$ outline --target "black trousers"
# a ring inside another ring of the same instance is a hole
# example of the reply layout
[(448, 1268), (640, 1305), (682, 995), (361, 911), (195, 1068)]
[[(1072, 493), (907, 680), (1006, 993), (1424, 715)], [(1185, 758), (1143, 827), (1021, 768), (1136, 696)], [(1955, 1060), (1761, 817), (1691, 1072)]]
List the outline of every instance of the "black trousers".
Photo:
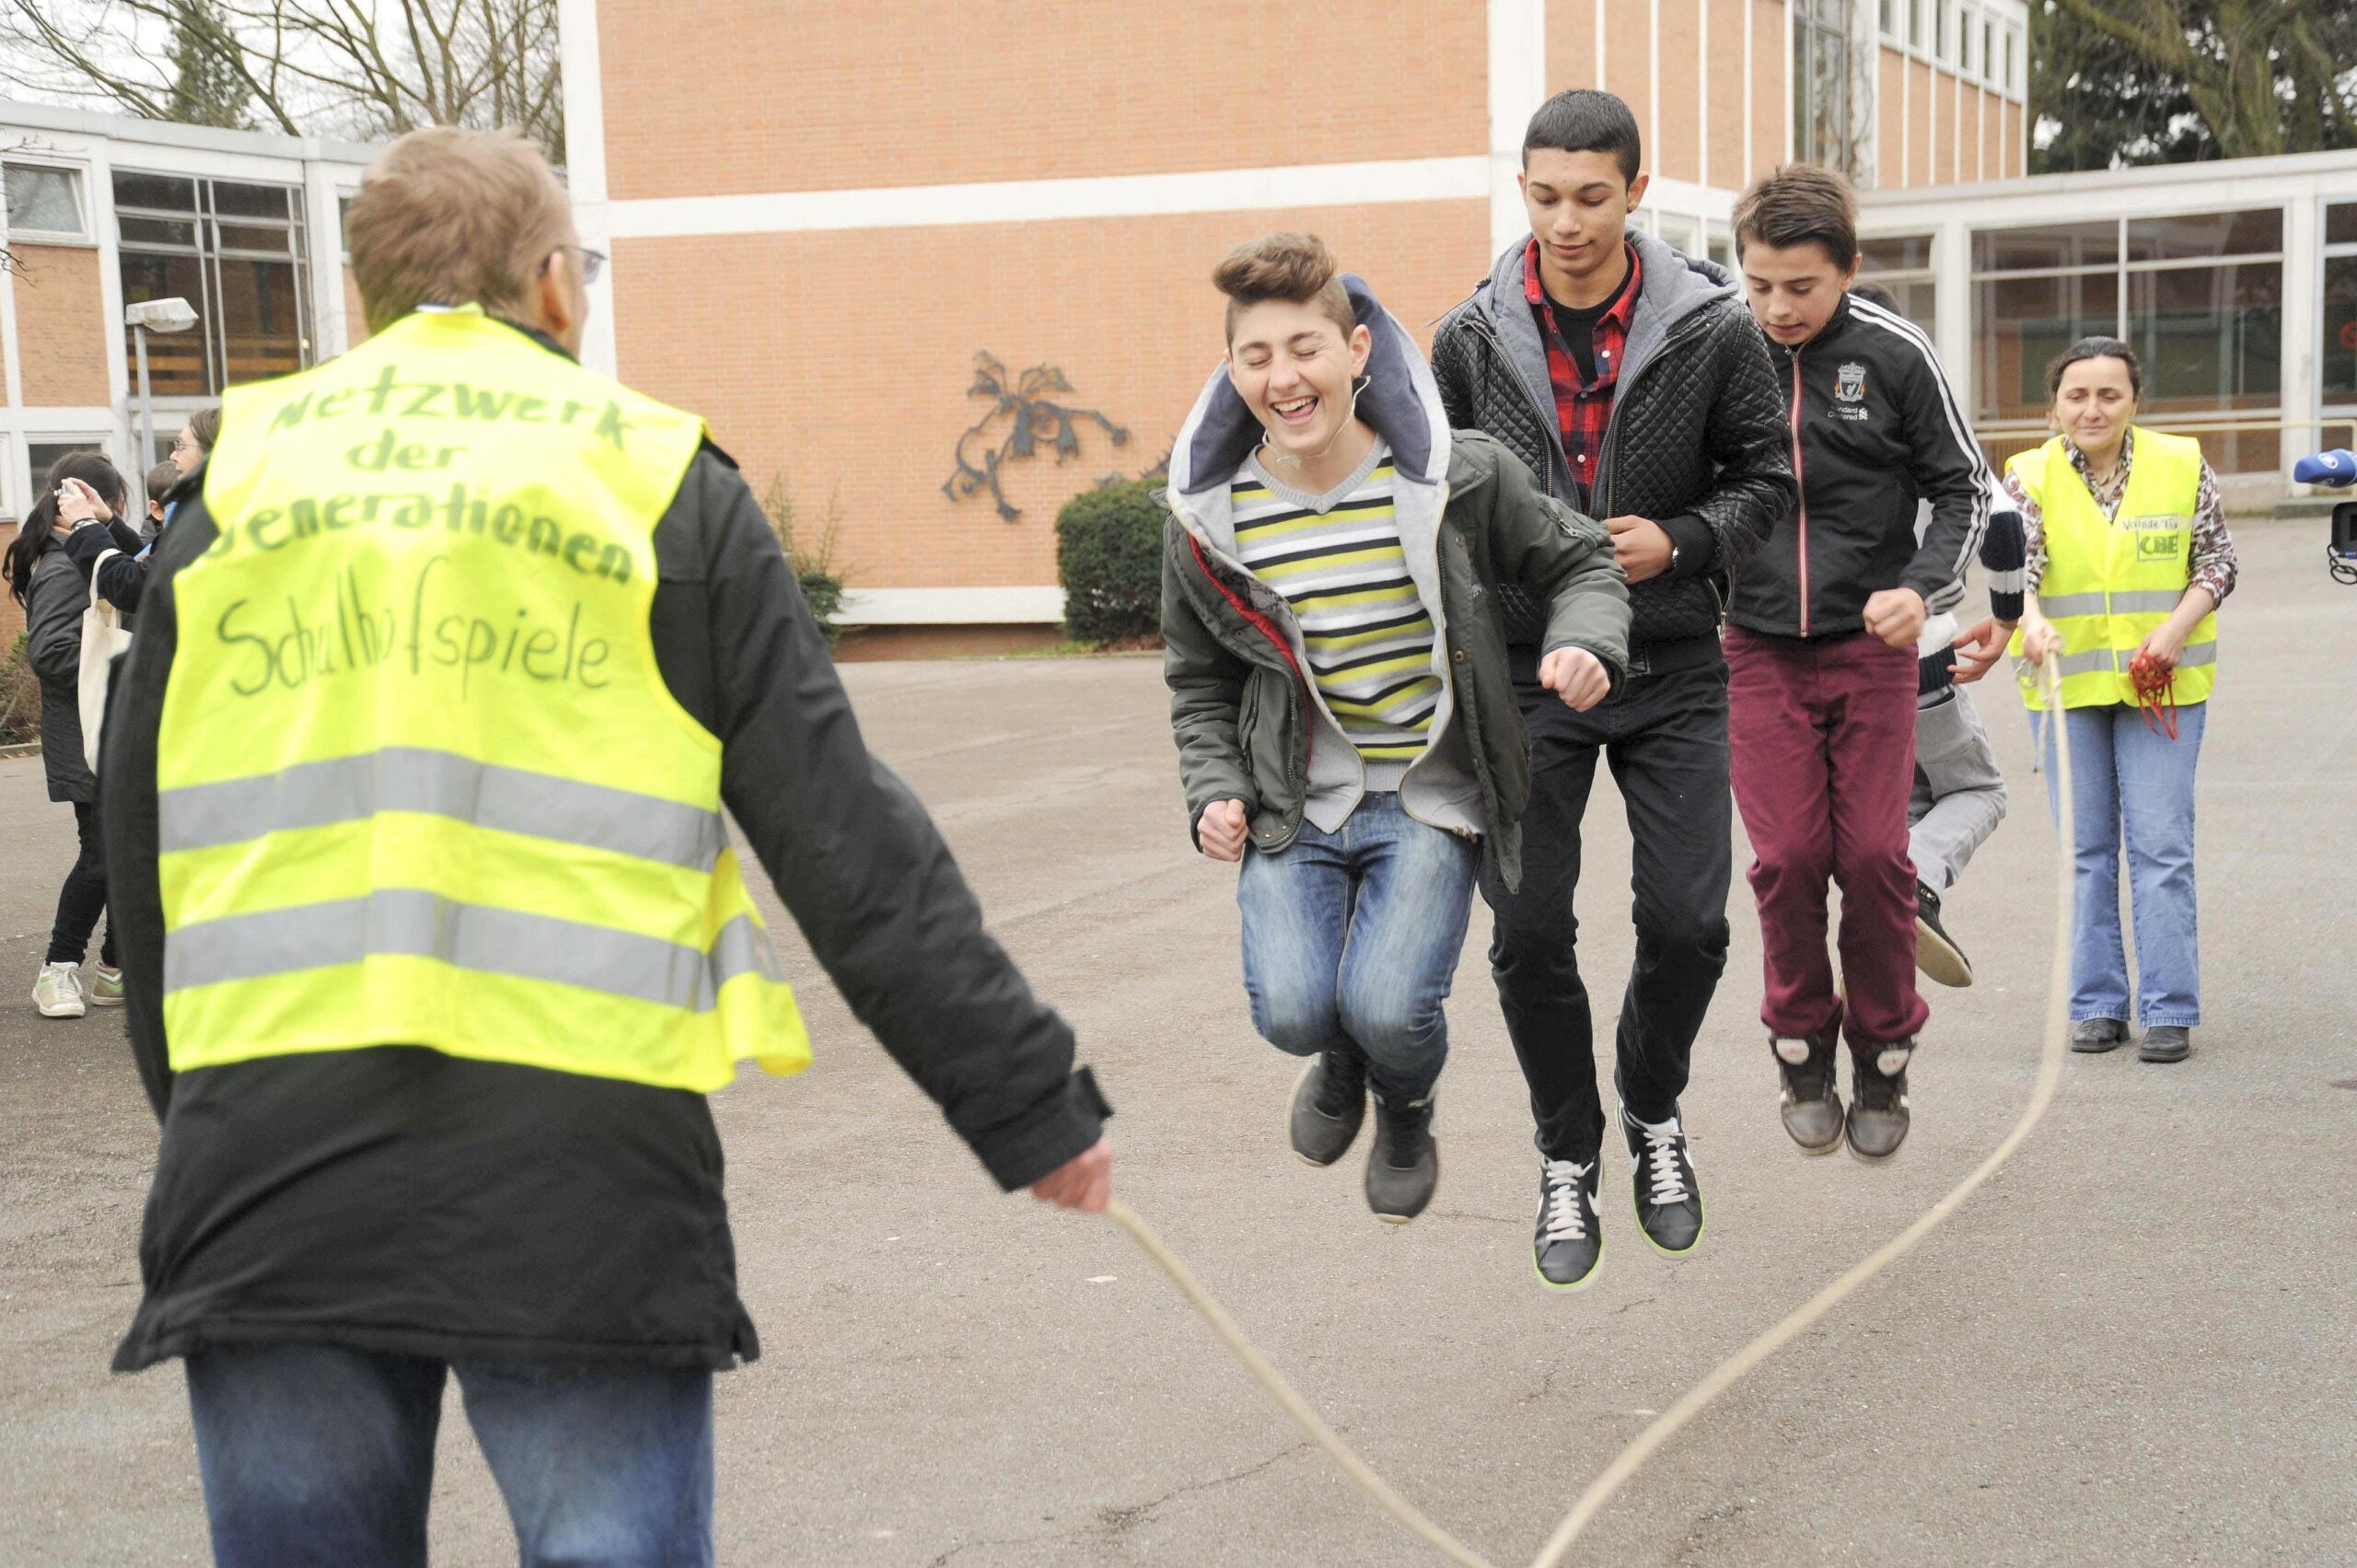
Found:
[[(79, 964), (86, 958), (90, 938), (107, 907), (107, 880), (97, 805), (93, 802), (72, 802), (79, 838), (79, 855), (62, 886), (46, 962)], [(101, 952), (101, 961), (110, 968), (116, 965), (114, 933), (110, 921)]]
[(1581, 868), (1581, 829), (1601, 753), (1625, 799), (1632, 842), (1634, 958), (1616, 1033), (1617, 1086), (1631, 1115), (1653, 1122), (1673, 1116), (1688, 1079), (1691, 1049), (1726, 961), (1732, 851), (1726, 668), (1722, 663), (1630, 679), (1620, 694), (1585, 714), (1573, 713), (1535, 682), (1527, 658), (1515, 669), (1532, 748), (1532, 798), (1524, 821), (1521, 886), (1515, 895), (1486, 867), (1481, 889), (1494, 914), (1491, 959), (1507, 1028), (1531, 1092), (1538, 1146), (1545, 1156), (1586, 1163), (1599, 1153), (1605, 1126), (1595, 1060), (1590, 1001), (1577, 965), (1574, 897)]

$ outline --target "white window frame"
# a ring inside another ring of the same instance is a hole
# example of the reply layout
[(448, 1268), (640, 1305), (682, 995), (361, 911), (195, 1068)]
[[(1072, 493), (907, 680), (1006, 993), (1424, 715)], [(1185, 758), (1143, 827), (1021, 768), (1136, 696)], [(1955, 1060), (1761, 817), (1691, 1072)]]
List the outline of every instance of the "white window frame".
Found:
[[(2357, 196), (2328, 196), (2318, 199), (2316, 213), (2318, 260), (2315, 275), (2316, 329), (2320, 339), (2326, 275), (2331, 261), (2357, 258), (2357, 241), (2330, 242), (2328, 238), (2330, 210), (2343, 206), (2357, 207)], [(2320, 366), (2315, 378), (2315, 400), (2320, 416), (2338, 416), (2357, 408), (2357, 392), (2335, 394), (2325, 389)], [(2311, 352), (2321, 350), (2321, 342), (2313, 344)]]
[(99, 244), (91, 211), (91, 185), (87, 168), (83, 164), (41, 157), (9, 155), (0, 158), (0, 165), (51, 170), (66, 174), (73, 186), (82, 228), (77, 232), (8, 227), (7, 236), (11, 243), (19, 243), (97, 248)]
[[(30, 445), (90, 445), (112, 461), (118, 459), (117, 432), (95, 424), (73, 428), (17, 430), (12, 436), (8, 490), (20, 492), (21, 505), (14, 510), (19, 521), (28, 514), (37, 498), (41, 476), (33, 472), (29, 451)], [(139, 476), (127, 475), (135, 492), (139, 484)]]

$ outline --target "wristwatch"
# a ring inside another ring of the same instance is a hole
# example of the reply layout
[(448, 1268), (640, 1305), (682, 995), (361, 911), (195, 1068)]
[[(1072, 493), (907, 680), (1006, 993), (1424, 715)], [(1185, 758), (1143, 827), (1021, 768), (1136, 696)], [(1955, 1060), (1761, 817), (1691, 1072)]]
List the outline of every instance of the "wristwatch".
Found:
[(1672, 547), (1665, 575), (1674, 575), (1678, 570), (1680, 555), (1680, 547), (1674, 542)]

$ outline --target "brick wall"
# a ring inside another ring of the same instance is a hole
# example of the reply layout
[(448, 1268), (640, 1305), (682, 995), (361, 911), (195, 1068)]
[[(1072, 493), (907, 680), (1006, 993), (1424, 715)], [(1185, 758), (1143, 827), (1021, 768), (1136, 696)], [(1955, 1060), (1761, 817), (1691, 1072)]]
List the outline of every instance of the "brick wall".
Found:
[[(615, 270), (618, 368), (631, 385), (702, 413), (758, 492), (783, 468), (807, 519), (835, 497), (846, 522), (839, 541), (854, 587), (1011, 587), (1055, 582), (1051, 520), (1060, 503), (1109, 472), (1134, 473), (1163, 455), (1223, 349), (1220, 299), (1207, 279), (1215, 261), (1235, 243), (1283, 226), (1318, 232), (1428, 345), (1429, 325), (1486, 271), (1487, 202), (1469, 200), (1317, 209), (909, 229), (619, 241)], [(942, 494), (957, 439), (986, 406), (968, 399), (976, 349), (996, 354), (1012, 374), (1042, 362), (1062, 367), (1074, 389), (1059, 401), (1099, 410), (1132, 433), (1121, 448), (1087, 425), (1079, 456), (1059, 467), (1049, 455), (1010, 465), (1004, 488), (1024, 517), (1003, 523), (986, 494), (955, 502)]]
[(119, 339), (107, 329), (96, 249), (22, 245), (12, 247), (19, 270), (14, 283), (19, 358), (25, 403), (29, 406), (103, 406), (110, 402), (108, 356), (123, 352)]
[(614, 199), (1101, 176), (1480, 154), (1487, 145), (1486, 10), (1465, 0), (1195, 0), (1015, 7), (941, 0), (707, 0), (688, 12), (668, 0), (605, 0), (598, 8), (610, 193)]

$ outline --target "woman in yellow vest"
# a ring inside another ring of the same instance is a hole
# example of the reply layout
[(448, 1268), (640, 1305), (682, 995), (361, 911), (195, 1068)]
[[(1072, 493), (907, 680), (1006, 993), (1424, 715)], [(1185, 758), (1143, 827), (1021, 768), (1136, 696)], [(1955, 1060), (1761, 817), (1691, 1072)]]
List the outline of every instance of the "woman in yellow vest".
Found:
[[(2028, 598), (2016, 651), (2031, 659), (2060, 658), (2061, 714), (2046, 715), (2043, 735), (2067, 737), (2073, 772), (2076, 893), (2071, 982), (2072, 1048), (2084, 1052), (2108, 1051), (2127, 1040), (2131, 1003), (2118, 893), (2120, 843), (2127, 847), (2137, 952), (2143, 1061), (2177, 1062), (2190, 1054), (2189, 1029), (2200, 1022), (2194, 858), (2194, 781), (2217, 654), (2216, 609), (2233, 589), (2237, 569), (2213, 474), (2194, 440), (2134, 425), (2143, 373), (2135, 354), (2118, 339), (2096, 337), (2074, 343), (2048, 370), (2056, 437), (2011, 461), (2005, 481), (2026, 522)], [(2034, 714), (2047, 705), (2030, 679), (2024, 692)]]

